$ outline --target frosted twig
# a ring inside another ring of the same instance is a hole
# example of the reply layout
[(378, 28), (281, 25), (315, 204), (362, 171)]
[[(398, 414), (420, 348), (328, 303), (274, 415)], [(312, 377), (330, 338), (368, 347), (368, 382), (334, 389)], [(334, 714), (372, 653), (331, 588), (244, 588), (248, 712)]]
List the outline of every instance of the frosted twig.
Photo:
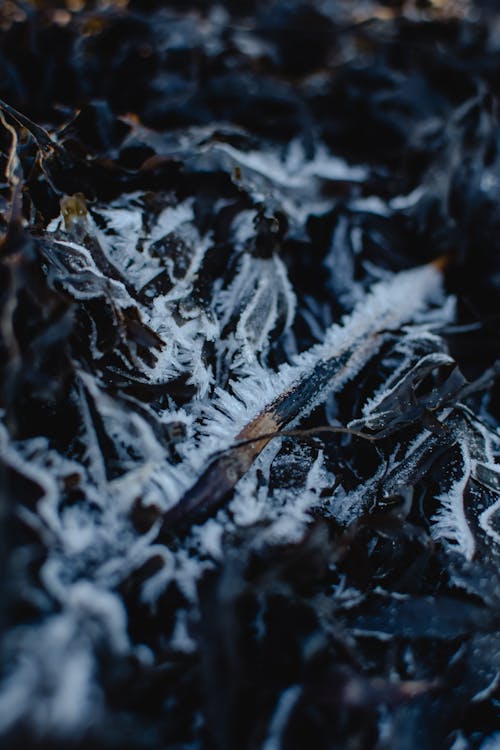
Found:
[(378, 284), (368, 293), (342, 325), (333, 325), (326, 334), (324, 343), (299, 356), (280, 387), (280, 372), (277, 376), (276, 396), (261, 408), (236, 436), (234, 449), (212, 460), (200, 477), (175, 506), (165, 513), (159, 537), (168, 536), (173, 529), (185, 528), (204, 519), (218, 508), (275, 434), (305, 417), (332, 392), (339, 392), (344, 385), (355, 376), (378, 351), (389, 331), (399, 327), (431, 304), (441, 294), (441, 281), (444, 262), (440, 259), (431, 264), (397, 274), (389, 281)]

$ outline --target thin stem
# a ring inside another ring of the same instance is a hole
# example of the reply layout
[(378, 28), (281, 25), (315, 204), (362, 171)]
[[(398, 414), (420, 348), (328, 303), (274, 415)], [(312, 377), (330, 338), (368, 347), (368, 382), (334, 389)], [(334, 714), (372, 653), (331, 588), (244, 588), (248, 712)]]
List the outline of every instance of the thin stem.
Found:
[(272, 432), (264, 433), (259, 436), (239, 441), (222, 451), (218, 451), (215, 456), (222, 454), (259, 441), (273, 439), (279, 437), (308, 437), (323, 433), (344, 434), (349, 435), (363, 439), (369, 442), (374, 442), (383, 438), (386, 435), (370, 435), (360, 431), (341, 426), (323, 425), (314, 428), (302, 429), (279, 430)]

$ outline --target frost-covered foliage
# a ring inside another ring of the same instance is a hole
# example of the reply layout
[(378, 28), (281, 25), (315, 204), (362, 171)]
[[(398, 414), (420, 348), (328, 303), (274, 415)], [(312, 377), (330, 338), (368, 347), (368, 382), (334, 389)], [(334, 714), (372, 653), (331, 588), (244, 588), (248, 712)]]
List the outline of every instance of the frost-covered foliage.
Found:
[[(399, 20), (377, 3), (333, 2), (211, 5), (131, 3), (71, 13), (47, 2), (43, 11), (8, 2), (0, 11), (4, 64), (1, 146), (0, 404), (2, 612), (0, 616), (0, 735), (6, 747), (283, 749), (318, 748), (469, 750), (496, 747), (499, 691), (500, 415), (497, 390), (499, 273), (496, 250), (499, 124), (484, 87), (499, 85), (491, 71), (500, 54), (481, 13), (465, 17), (465, 4), (417, 11)], [(73, 87), (47, 75), (45, 101), (27, 95), (37, 88), (11, 41), (27, 31), (49, 72), (64, 62)]]

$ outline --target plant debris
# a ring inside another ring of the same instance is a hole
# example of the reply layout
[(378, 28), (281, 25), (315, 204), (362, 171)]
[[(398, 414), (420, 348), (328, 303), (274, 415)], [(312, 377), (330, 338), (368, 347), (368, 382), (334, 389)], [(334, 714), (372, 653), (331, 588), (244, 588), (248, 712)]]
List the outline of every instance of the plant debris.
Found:
[(491, 2), (288, 0), (231, 2), (53, 1), (4, 0), (0, 8), (0, 549), (2, 600), (0, 619), (0, 735), (3, 748), (283, 750), (351, 748), (356, 750), (493, 750), (500, 743), (500, 346), (498, 316), (500, 296), (499, 15)]

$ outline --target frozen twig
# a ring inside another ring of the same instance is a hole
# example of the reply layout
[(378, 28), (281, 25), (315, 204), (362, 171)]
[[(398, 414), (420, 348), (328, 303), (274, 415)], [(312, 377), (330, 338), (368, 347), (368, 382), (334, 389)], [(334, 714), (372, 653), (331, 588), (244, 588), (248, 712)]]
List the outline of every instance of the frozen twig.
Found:
[(395, 275), (390, 281), (377, 284), (342, 325), (335, 325), (327, 332), (324, 343), (299, 356), (283, 378), (279, 371), (276, 380), (276, 395), (236, 434), (236, 448), (212, 461), (194, 484), (164, 516), (160, 536), (168, 535), (172, 529), (189, 527), (192, 523), (204, 519), (218, 508), (275, 434), (287, 426), (296, 423), (324, 401), (329, 393), (340, 391), (344, 384), (353, 378), (379, 349), (388, 332), (397, 328), (427, 307), (440, 296), (443, 261), (439, 260), (434, 263)]

